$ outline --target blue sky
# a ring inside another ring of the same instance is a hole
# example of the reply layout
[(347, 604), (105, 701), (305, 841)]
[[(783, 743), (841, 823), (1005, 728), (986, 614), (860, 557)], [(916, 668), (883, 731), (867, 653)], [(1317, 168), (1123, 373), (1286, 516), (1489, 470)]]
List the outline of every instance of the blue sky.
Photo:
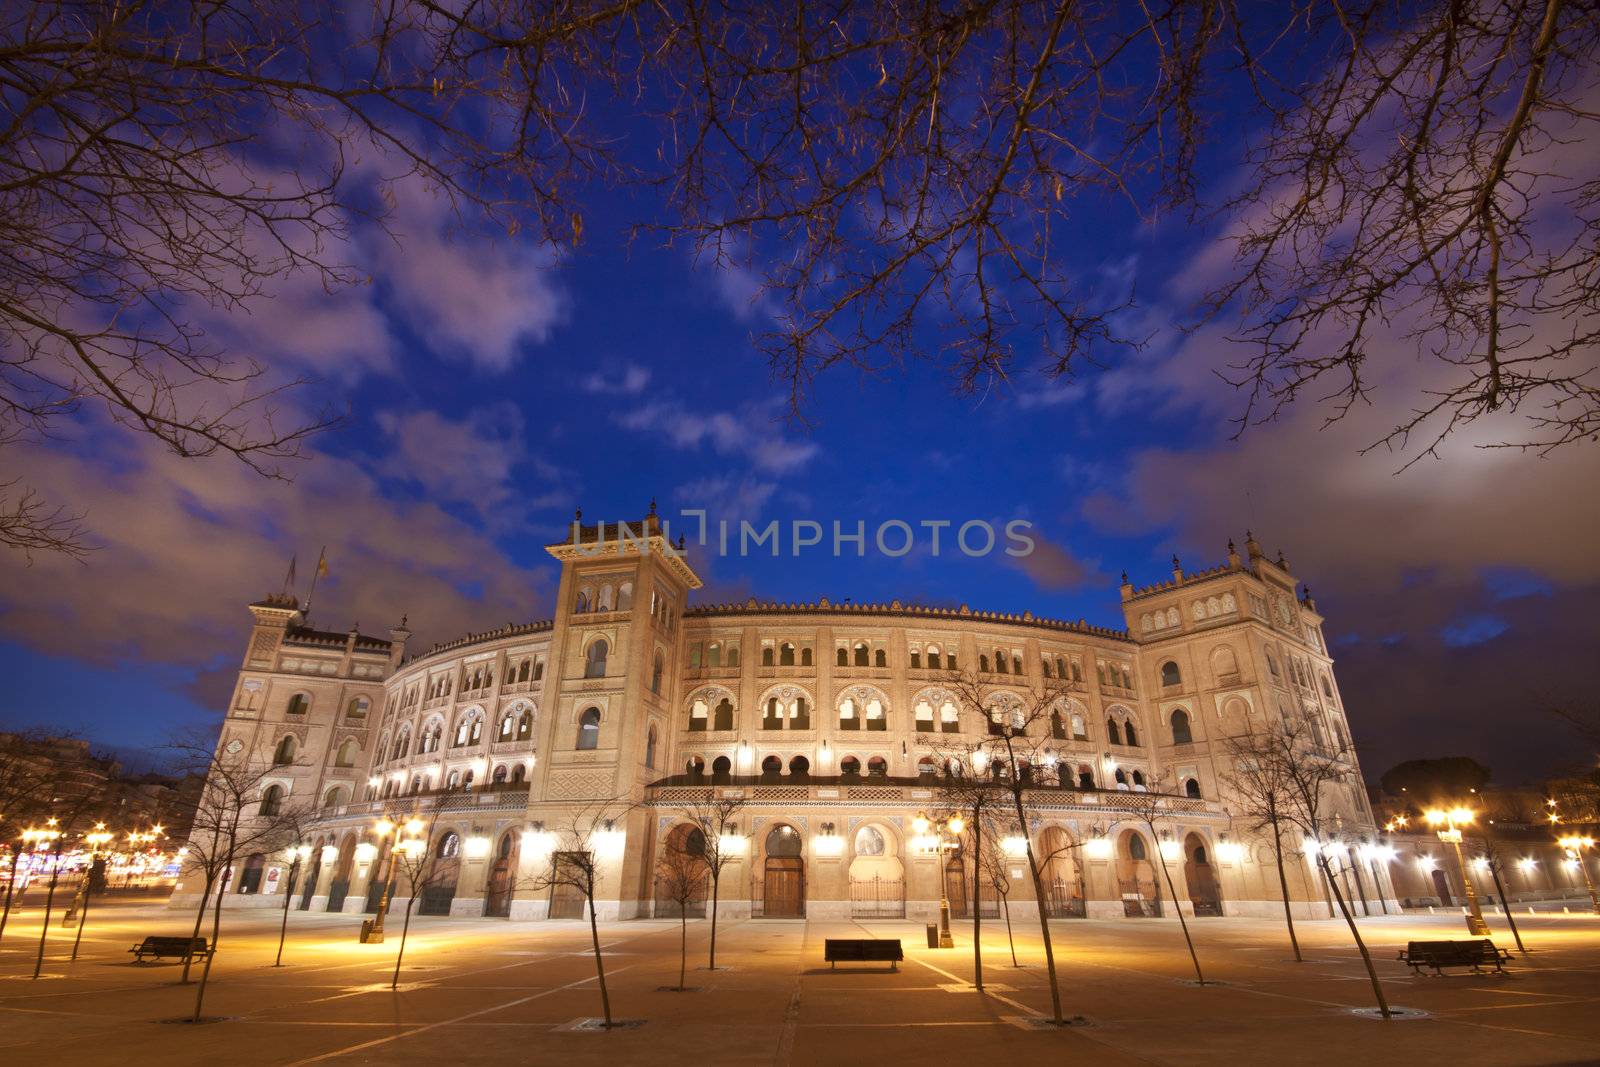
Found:
[[(290, 471), (293, 482), (269, 482), (223, 459), (183, 462), (86, 417), (60, 439), (8, 449), (4, 472), (27, 476), (85, 515), (103, 547), (84, 561), (8, 562), (0, 602), (0, 721), (55, 724), (130, 753), (218, 720), (248, 624), (244, 603), (278, 587), (291, 554), (304, 584), (324, 543), (333, 573), (316, 594), (315, 625), (382, 632), (406, 611), (421, 643), (548, 613), (554, 566), (542, 550), (581, 507), (587, 520), (638, 518), (654, 497), (667, 518), (703, 506), (713, 518), (834, 522), (1028, 520), (1041, 548), (1031, 562), (945, 555), (697, 558), (713, 600), (741, 596), (961, 603), (1121, 626), (1116, 577), (1125, 568), (1136, 584), (1163, 578), (1175, 552), (1194, 569), (1221, 562), (1227, 540), (1252, 527), (1271, 553), (1282, 548), (1325, 610), (1354, 730), (1370, 777), (1403, 758), (1462, 753), (1486, 760), (1507, 781), (1553, 769), (1572, 747), (1538, 707), (1591, 689), (1580, 670), (1599, 635), (1591, 609), (1600, 569), (1588, 546), (1600, 515), (1592, 450), (1546, 458), (1478, 449), (1470, 437), (1398, 475), (1404, 456), (1358, 453), (1394, 414), (1381, 403), (1328, 430), (1312, 404), (1233, 440), (1240, 398), (1216, 376), (1232, 357), (1225, 321), (1188, 336), (1177, 331), (1219, 249), (1216, 228), (1181, 220), (1141, 221), (1116, 202), (1084, 202), (1060, 240), (1077, 273), (1092, 284), (1138, 294), (1124, 324), (1152, 343), (1073, 383), (1049, 382), (1029, 367), (976, 395), (958, 395), (938, 366), (941, 323), (923, 324), (930, 362), (868, 376), (842, 369), (820, 377), (796, 423), (752, 338), (770, 314), (741, 272), (698, 267), (688, 250), (625, 240), (627, 223), (651, 204), (602, 192), (589, 199), (585, 242), (562, 256), (527, 241), (452, 227), (424, 188), (403, 187), (394, 242), (357, 230), (348, 249), (374, 283), (330, 295), (298, 282), (208, 327), (238, 349), (317, 379), (295, 403), (348, 412)], [(1203, 171), (1218, 189), (1230, 183), (1238, 130), (1219, 127)], [(1398, 361), (1390, 383), (1426, 381), (1425, 373)], [(1505, 714), (1539, 725), (1510, 731)]]

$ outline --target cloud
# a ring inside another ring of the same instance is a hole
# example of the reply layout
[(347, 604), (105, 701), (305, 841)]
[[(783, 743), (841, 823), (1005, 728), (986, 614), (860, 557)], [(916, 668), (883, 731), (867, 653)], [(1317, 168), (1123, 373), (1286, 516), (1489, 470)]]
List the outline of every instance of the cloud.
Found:
[(651, 379), (650, 369), (631, 363), (626, 363), (614, 377), (605, 372), (590, 373), (581, 380), (580, 385), (584, 391), (592, 394), (633, 396), (642, 393)]
[(0, 593), (0, 633), (37, 651), (102, 664), (215, 665), (210, 692), (234, 669), (250, 624), (244, 605), (280, 587), (290, 554), (299, 553), (302, 594), (319, 546), (326, 545), (332, 573), (317, 586), (314, 625), (338, 631), (359, 621), (364, 631), (382, 634), (408, 613), (419, 643), (450, 638), (471, 629), (535, 616), (550, 594), (548, 576), (521, 568), (480, 532), (433, 504), (392, 499), (368, 470), (347, 459), (322, 454), (294, 466), (294, 483), (261, 478), (234, 461), (179, 459), (144, 438), (124, 439), (114, 451), (95, 438), (49, 448), (13, 444), (0, 458), (5, 472), (51, 487), (53, 500), (84, 511), (102, 547), (82, 563), (47, 555), (30, 568), (13, 567)]
[(661, 432), (674, 447), (688, 450), (706, 446), (721, 455), (746, 457), (755, 469), (772, 474), (791, 474), (807, 464), (821, 451), (816, 443), (789, 438), (781, 429), (781, 420), (774, 416), (770, 405), (750, 407), (737, 412), (718, 411), (692, 412), (674, 400), (660, 400), (620, 414), (615, 419), (624, 428), (640, 432)]
[(383, 464), (384, 472), (419, 485), (434, 501), (468, 503), (487, 516), (515, 501), (528, 502), (514, 482), (513, 469), (527, 458), (523, 416), (517, 407), (507, 401), (471, 411), (458, 421), (429, 410), (379, 413), (375, 419), (393, 449)]
[(393, 237), (372, 233), (365, 244), (391, 309), (435, 351), (466, 360), (482, 371), (502, 373), (518, 361), (524, 344), (544, 342), (569, 313), (570, 298), (555, 276), (561, 259), (555, 249), (515, 237), (496, 239), (477, 233), (471, 242), (453, 240), (458, 221), (448, 200), (429, 191), (418, 179), (388, 183), (396, 199), (391, 225)]
[(1030, 534), (1033, 540), (1033, 550), (1025, 556), (1004, 556), (1005, 561), (1028, 576), (1038, 588), (1048, 591), (1059, 591), (1077, 588), (1091, 582), (1096, 576), (1095, 571), (1068, 549), (1035, 533)]

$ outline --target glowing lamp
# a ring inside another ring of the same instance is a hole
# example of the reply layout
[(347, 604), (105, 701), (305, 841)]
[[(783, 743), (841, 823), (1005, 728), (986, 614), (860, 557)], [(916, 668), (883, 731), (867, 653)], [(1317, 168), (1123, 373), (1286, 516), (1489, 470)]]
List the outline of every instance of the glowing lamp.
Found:
[(1244, 851), (1240, 844), (1230, 841), (1221, 841), (1216, 845), (1215, 852), (1219, 860), (1229, 863), (1239, 862), (1243, 857)]
[(1025, 856), (1027, 852), (1027, 839), (1019, 835), (1009, 835), (1001, 840), (1001, 848), (1005, 855), (1015, 858)]
[(831, 857), (841, 856), (844, 850), (844, 839), (836, 834), (822, 834), (813, 839), (813, 849), (818, 856)]
[(463, 843), (463, 851), (467, 858), (480, 859), (487, 857), (490, 853), (491, 843), (487, 837), (481, 836), (474, 836), (466, 839)]
[(369, 842), (360, 842), (355, 849), (354, 854), (357, 861), (365, 863), (369, 863), (375, 859), (378, 851), (376, 846)]
[(913, 830), (919, 836), (926, 836), (931, 826), (930, 822), (926, 816), (919, 814), (913, 821)]
[(1113, 850), (1112, 841), (1104, 836), (1088, 839), (1084, 844), (1084, 852), (1089, 858), (1103, 860), (1111, 857)]
[(965, 828), (965, 821), (959, 816), (952, 816), (947, 823), (949, 831), (954, 834), (959, 834), (963, 832)]

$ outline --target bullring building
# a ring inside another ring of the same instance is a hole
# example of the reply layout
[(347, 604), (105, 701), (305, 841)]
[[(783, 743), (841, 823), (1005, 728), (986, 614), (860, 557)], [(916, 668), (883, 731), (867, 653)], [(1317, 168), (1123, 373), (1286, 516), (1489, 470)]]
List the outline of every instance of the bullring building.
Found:
[[(309, 629), (295, 597), (271, 596), (250, 606), (254, 625), (218, 743), (220, 752), (252, 754), (267, 770), (252, 812), (308, 811), (312, 849), (290, 906), (354, 914), (375, 909), (389, 873), (389, 841), (374, 833), (377, 820), (426, 811), (435, 863), (415, 902), (419, 913), (535, 920), (583, 917), (584, 902), (562, 887), (537, 889), (564, 820), (605, 800), (617, 814), (598, 839), (600, 919), (668, 914), (652, 873), (666, 842), (691, 832), (684, 806), (709, 794), (744, 799), (732, 837), (737, 858), (720, 881), (724, 916), (931, 919), (946, 895), (957, 918), (972, 909), (973, 863), (918, 830), (941, 807), (941, 753), (966, 736), (979, 743), (990, 721), (952, 691), (958, 674), (1001, 702), (1044, 691), (1059, 693), (1028, 793), (1029, 834), (1049, 860), (1046, 906), (1059, 917), (1278, 915), (1283, 901), (1270, 845), (1240, 818), (1230, 793), (1228, 739), (1293, 721), (1349, 770), (1348, 784), (1327, 799), (1347, 897), (1368, 914), (1396, 907), (1317, 612), (1281, 557), (1270, 561), (1252, 537), (1220, 565), (1141, 587), (1120, 586), (1127, 631), (980, 609), (848, 602), (693, 604), (700, 580), (652, 514), (641, 523), (581, 525), (548, 550), (561, 567), (554, 618), (466, 635), (421, 653), (408, 653), (404, 623), (384, 637)], [(277, 850), (242, 857), (227, 879), (228, 905), (281, 904), (287, 866)], [(1300, 916), (1330, 915), (1329, 892), (1301, 854), (1289, 872), (1289, 895)], [(1157, 832), (1132, 817), (1137, 794), (1156, 789), (1171, 795)], [(1011, 910), (1031, 913), (1035, 898), (1017, 859)], [(199, 880), (187, 875), (174, 900), (192, 899)], [(986, 883), (977, 907), (999, 907)], [(1166, 857), (1175, 893), (1156, 866)]]

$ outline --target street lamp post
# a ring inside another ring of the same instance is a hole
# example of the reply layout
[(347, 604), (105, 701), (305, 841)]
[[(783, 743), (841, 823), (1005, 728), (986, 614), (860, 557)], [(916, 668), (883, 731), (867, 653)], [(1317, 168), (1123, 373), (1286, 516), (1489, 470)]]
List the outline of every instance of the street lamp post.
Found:
[(1468, 931), (1475, 935), (1485, 936), (1489, 934), (1489, 929), (1483, 917), (1475, 889), (1461, 850), (1462, 832), (1461, 827), (1472, 823), (1476, 814), (1470, 809), (1458, 807), (1446, 810), (1435, 809), (1425, 812), (1425, 818), (1429, 825), (1437, 828), (1437, 835), (1442, 842), (1449, 843), (1454, 847), (1462, 877), (1469, 910), (1466, 920)]
[(361, 943), (382, 943), (384, 939), (384, 924), (394, 886), (394, 878), (397, 867), (395, 853), (400, 845), (400, 836), (403, 831), (415, 838), (424, 827), (419, 819), (413, 819), (402, 825), (386, 818), (379, 821), (373, 829), (381, 841), (387, 843), (392, 834), (393, 840), (388, 856), (389, 866), (385, 876), (383, 893), (374, 919), (363, 923), (360, 937)]
[(1576, 860), (1582, 873), (1594, 912), (1600, 915), (1600, 897), (1588, 871), (1584, 852), (1593, 848), (1596, 842), (1594, 838), (1574, 834), (1561, 837), (1558, 843), (1567, 850), (1570, 856)]
[(953, 838), (964, 830), (965, 824), (961, 817), (954, 815), (942, 820), (931, 820), (924, 814), (920, 814), (912, 825), (919, 835), (925, 834), (931, 829), (937, 830), (938, 843), (936, 853), (939, 860), (938, 876), (941, 889), (939, 939), (939, 948), (954, 948), (950, 926), (950, 907), (944, 860), (945, 850), (958, 847), (958, 840), (945, 841), (948, 832)]

